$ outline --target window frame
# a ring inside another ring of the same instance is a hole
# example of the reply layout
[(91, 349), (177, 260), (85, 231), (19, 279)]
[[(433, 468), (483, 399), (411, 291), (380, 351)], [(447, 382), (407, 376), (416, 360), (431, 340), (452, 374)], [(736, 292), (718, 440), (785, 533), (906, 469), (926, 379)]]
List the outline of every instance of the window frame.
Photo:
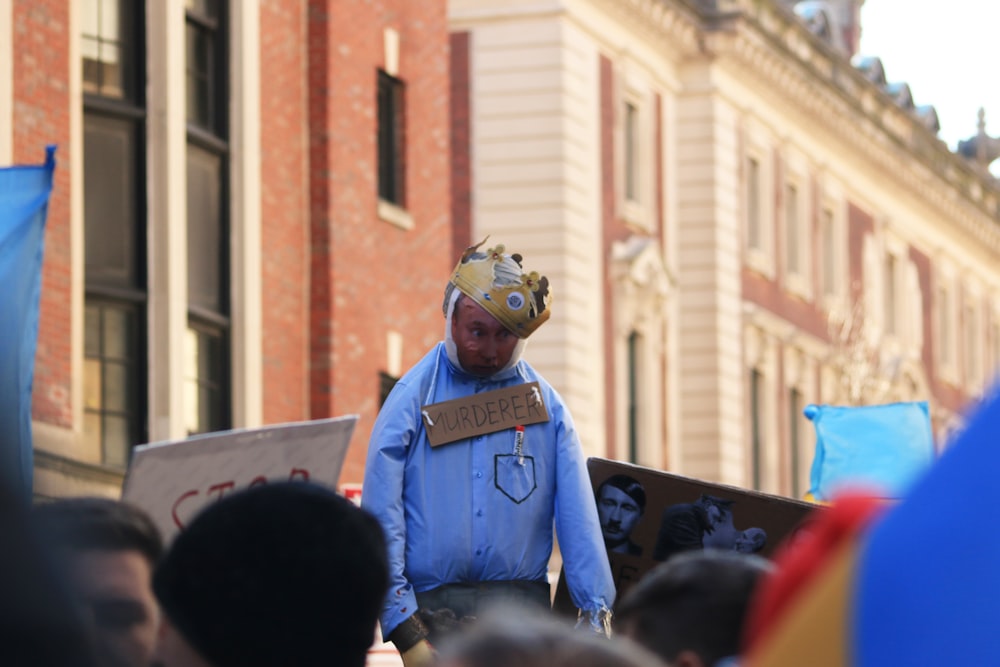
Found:
[[(192, 149), (217, 157), (219, 162), (218, 261), (218, 308), (191, 302), (190, 260), (188, 292), (185, 296), (187, 307), (186, 333), (198, 336), (209, 336), (218, 340), (220, 346), (218, 403), (220, 412), (210, 420), (209, 430), (222, 430), (231, 428), (233, 421), (231, 286), (230, 211), (231, 179), (230, 166), (231, 152), (228, 117), (230, 80), (229, 67), (231, 37), (229, 33), (229, 3), (224, 0), (205, 0), (204, 5), (213, 7), (214, 14), (199, 11), (189, 3), (185, 10), (185, 75), (191, 71), (189, 62), (192, 46), (188, 40), (193, 33), (205, 35), (210, 47), (207, 94), (207, 118), (191, 117), (190, 99), (185, 111), (186, 131), (185, 173), (190, 171)], [(189, 346), (186, 342), (183, 357), (186, 368), (191, 362)], [(199, 387), (212, 382), (215, 378), (203, 378), (199, 375), (195, 380)], [(189, 403), (185, 407), (184, 421), (187, 429), (192, 408)], [(187, 400), (200, 401), (201, 393), (194, 397), (187, 395)], [(184, 381), (186, 387), (193, 380), (185, 374)], [(189, 212), (186, 216), (189, 227), (193, 222)], [(192, 204), (189, 192), (187, 206)]]
[[(86, 133), (88, 119), (122, 125), (131, 157), (131, 210), (124, 222), (130, 242), (126, 252), (130, 264), (125, 275), (112, 271), (88, 270), (86, 256), (86, 197), (94, 192), (94, 186), (87, 186), (85, 169), (83, 174), (84, 276), (84, 421), (83, 428), (86, 438), (88, 415), (98, 415), (102, 425), (96, 443), (101, 462), (112, 467), (127, 465), (132, 447), (148, 441), (148, 346), (147, 205), (147, 116), (145, 92), (146, 34), (145, 6), (125, 0), (115, 0), (118, 6), (122, 71), (121, 95), (105, 95), (99, 86), (97, 91), (84, 91), (82, 97), (84, 134), (83, 151), (86, 152)], [(104, 353), (107, 341), (103, 337), (103, 314), (108, 308), (130, 313), (135, 326), (126, 340), (134, 352), (126, 376), (129, 408), (125, 412), (129, 442), (126, 451), (114, 456), (109, 451), (108, 433), (103, 424), (109, 414), (122, 412), (106, 408), (103, 386), (109, 365), (121, 361), (108, 358)], [(98, 308), (101, 313), (100, 339), (96, 342), (101, 351), (95, 356), (88, 354), (94, 342), (87, 338), (86, 317), (89, 308)], [(90, 408), (88, 360), (98, 359), (101, 393), (97, 409)], [(82, 84), (86, 89), (84, 56), (81, 49), (80, 75)], [(88, 37), (81, 32), (77, 37), (82, 41)]]
[[(774, 249), (775, 219), (773, 190), (775, 178), (775, 163), (773, 151), (764, 137), (748, 130), (747, 145), (743, 155), (741, 185), (743, 208), (743, 235), (746, 265), (754, 271), (770, 279), (775, 278), (775, 256)], [(751, 199), (749, 192), (750, 184), (748, 164), (752, 161), (756, 162), (759, 169), (759, 177), (757, 198), (759, 220), (757, 245), (752, 245), (749, 235), (749, 222)]]
[(406, 86), (403, 80), (380, 68), (377, 72), (376, 94), (377, 172), (377, 193), (379, 201), (388, 204), (405, 211), (407, 206), (406, 131)]

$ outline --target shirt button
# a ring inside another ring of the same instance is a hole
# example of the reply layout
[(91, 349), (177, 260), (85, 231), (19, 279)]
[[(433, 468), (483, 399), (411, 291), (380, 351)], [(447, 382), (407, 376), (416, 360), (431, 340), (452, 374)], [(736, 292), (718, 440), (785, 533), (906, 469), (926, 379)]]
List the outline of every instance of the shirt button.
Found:
[(482, 553), (482, 549), (477, 549), (476, 551), (476, 555), (481, 555)]
[(483, 516), (483, 512), (480, 508), (480, 510), (477, 510), (476, 515), (480, 517)]
[(481, 471), (477, 471), (476, 473), (476, 477), (479, 478), (483, 477), (482, 476), (482, 472)]

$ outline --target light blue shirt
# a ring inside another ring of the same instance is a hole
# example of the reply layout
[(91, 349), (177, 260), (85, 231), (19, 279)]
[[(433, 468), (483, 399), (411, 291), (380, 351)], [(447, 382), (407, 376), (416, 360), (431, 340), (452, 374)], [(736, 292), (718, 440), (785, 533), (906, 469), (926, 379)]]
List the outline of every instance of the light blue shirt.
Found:
[[(615, 591), (582, 449), (570, 415), (559, 394), (524, 361), (489, 378), (477, 378), (452, 365), (441, 342), (396, 384), (378, 415), (369, 444), (361, 505), (375, 515), (385, 528), (388, 545), (391, 583), (380, 622), (385, 637), (417, 610), (416, 594), (449, 583), (507, 580), (545, 580), (553, 543), (553, 521), (558, 535), (567, 583), (574, 604), (585, 612), (612, 607)], [(537, 380), (550, 421), (526, 426), (523, 444), (524, 466), (514, 454), (514, 429), (510, 429), (430, 448), (421, 416), (422, 406)]]

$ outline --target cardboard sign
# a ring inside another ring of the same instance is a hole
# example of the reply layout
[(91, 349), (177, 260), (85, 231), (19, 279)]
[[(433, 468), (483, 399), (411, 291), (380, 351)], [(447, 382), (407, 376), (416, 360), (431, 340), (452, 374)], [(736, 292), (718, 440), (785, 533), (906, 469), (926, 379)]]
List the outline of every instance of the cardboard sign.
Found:
[(537, 382), (530, 382), (425, 406), (421, 410), (429, 442), (432, 447), (516, 427), (549, 421), (549, 417)]
[(358, 416), (350, 415), (336, 418), (276, 425), (261, 428), (210, 433), (181, 440), (149, 444), (136, 447), (124, 481), (123, 499), (144, 509), (158, 526), (167, 542), (190, 521), (199, 509), (239, 489), (274, 481), (297, 480), (316, 482), (335, 489)]
[[(650, 570), (676, 553), (709, 547), (770, 556), (781, 542), (792, 534), (815, 505), (787, 498), (699, 480), (626, 463), (591, 457), (587, 465), (597, 504), (618, 600)], [(560, 576), (554, 602), (555, 609), (572, 616), (576, 614), (564, 577)]]

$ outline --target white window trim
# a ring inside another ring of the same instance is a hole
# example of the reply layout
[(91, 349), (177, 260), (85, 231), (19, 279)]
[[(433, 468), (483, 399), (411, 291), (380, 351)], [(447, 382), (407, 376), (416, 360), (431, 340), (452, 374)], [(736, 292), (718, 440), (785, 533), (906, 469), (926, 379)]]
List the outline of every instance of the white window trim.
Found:
[[(826, 180), (823, 185), (823, 194), (820, 199), (819, 212), (819, 241), (821, 245), (819, 261), (820, 267), (817, 290), (823, 307), (828, 311), (844, 307), (848, 299), (848, 287), (850, 282), (847, 278), (848, 273), (847, 232), (847, 206), (842, 190), (836, 185)], [(829, 246), (832, 253), (832, 291), (827, 291), (824, 278), (825, 266), (825, 239), (823, 235), (823, 227), (827, 211), (831, 212), (833, 243)]]
[(754, 488), (753, 471), (754, 461), (753, 456), (752, 401), (751, 372), (755, 370), (761, 375), (760, 400), (760, 422), (761, 432), (760, 455), (760, 491), (776, 494), (780, 492), (780, 454), (778, 446), (777, 397), (778, 384), (777, 365), (778, 351), (775, 337), (769, 332), (750, 326), (744, 333), (744, 340), (746, 364), (744, 374), (746, 417), (745, 480), (744, 487), (750, 489)]
[(638, 395), (643, 403), (637, 428), (638, 443), (637, 464), (658, 469), (665, 464), (666, 443), (663, 439), (667, 417), (665, 407), (666, 389), (662, 363), (665, 353), (666, 312), (672, 284), (659, 248), (649, 240), (634, 235), (630, 240), (613, 244), (612, 252), (614, 291), (614, 350), (616, 371), (613, 390), (616, 409), (616, 427), (614, 437), (617, 458), (628, 459), (627, 443), (628, 361), (628, 338), (634, 332), (640, 335), (642, 346), (639, 357), (646, 363), (639, 375)]
[[(750, 137), (744, 155), (742, 193), (743, 205), (745, 262), (749, 268), (771, 279), (775, 277), (774, 246), (774, 162), (771, 152), (764, 143)], [(748, 171), (746, 167), (751, 159), (756, 160), (759, 166), (759, 247), (750, 246), (749, 231)]]
[[(951, 266), (945, 263), (939, 263), (936, 272), (934, 292), (934, 311), (933, 324), (935, 335), (934, 351), (938, 377), (954, 385), (958, 383), (957, 348), (957, 283), (955, 271)], [(949, 328), (950, 340), (947, 352), (947, 358), (945, 358), (944, 339), (941, 329), (942, 322), (946, 322)], [(943, 289), (948, 295), (948, 303), (943, 305), (940, 301), (940, 296)], [(942, 313), (942, 307), (947, 307), (947, 312)]]
[[(619, 91), (617, 96), (614, 133), (616, 137), (616, 197), (619, 214), (626, 224), (641, 232), (652, 232), (655, 227), (655, 164), (656, 148), (654, 138), (654, 123), (655, 105), (653, 101), (652, 84), (625, 60)], [(635, 200), (627, 198), (625, 190), (626, 156), (626, 132), (625, 109), (627, 103), (635, 107), (638, 119), (638, 139), (636, 143), (636, 172), (638, 196)]]
[[(809, 273), (814, 264), (809, 251), (813, 236), (809, 214), (810, 209), (809, 205), (810, 195), (808, 186), (809, 181), (804, 172), (791, 164), (787, 164), (785, 177), (782, 184), (781, 230), (782, 236), (782, 259), (784, 270), (784, 281), (786, 289), (791, 293), (805, 300), (812, 299), (812, 286)], [(797, 195), (796, 210), (799, 233), (795, 250), (799, 259), (798, 266), (794, 271), (790, 269), (788, 260), (790, 249), (788, 245), (787, 192), (790, 186), (795, 187)]]
[[(812, 460), (815, 450), (815, 431), (802, 411), (811, 401), (809, 397), (813, 395), (817, 374), (817, 364), (802, 349), (794, 347), (785, 347), (783, 363), (784, 369), (785, 391), (784, 401), (786, 416), (785, 430), (788, 444), (788, 461), (784, 468), (788, 475), (787, 484), (783, 481), (783, 490), (788, 496), (793, 497), (794, 482), (792, 476), (799, 480), (800, 499), (809, 489), (809, 476)], [(792, 454), (790, 405), (786, 404), (793, 389), (800, 394), (802, 401), (799, 412), (796, 416), (799, 436), (798, 451), (798, 470), (793, 470), (792, 465), (795, 461)]]
[[(897, 344), (908, 343), (907, 333), (909, 321), (909, 304), (906, 298), (907, 282), (907, 268), (909, 264), (908, 250), (905, 242), (891, 233), (886, 233), (884, 239), (884, 251), (882, 255), (880, 268), (879, 301), (881, 306), (880, 315), (880, 320), (884, 319), (884, 314), (890, 310), (893, 318), (893, 332), (889, 330), (889, 321), (882, 321), (882, 327), (883, 335)], [(885, 287), (888, 277), (885, 272), (890, 256), (893, 260), (894, 272), (893, 278), (895, 289), (895, 299), (891, 305), (885, 302), (888, 297)]]
[[(167, 0), (148, 4), (147, 166), (149, 195), (148, 284), (149, 378), (158, 378), (149, 384), (149, 441), (176, 439), (186, 437), (184, 355), (188, 325), (187, 278), (185, 270), (187, 254), (186, 209), (186, 118), (184, 93), (185, 7), (183, 0)], [(262, 421), (262, 393), (260, 248), (261, 216), (259, 197), (261, 176), (260, 172), (259, 57), (259, 12), (241, 3), (232, 3), (229, 30), (231, 103), (230, 172), (231, 321), (230, 376), (232, 420), (233, 428), (257, 427)]]
[[(962, 343), (960, 348), (962, 352), (961, 369), (965, 388), (971, 393), (979, 395), (982, 391), (985, 377), (984, 366), (984, 325), (983, 290), (979, 284), (971, 280), (965, 280), (962, 291), (961, 332)], [(974, 321), (974, 330), (969, 332), (970, 324), (965, 318), (968, 311), (972, 313)], [(967, 357), (971, 349), (975, 354), (975, 363), (970, 364)]]

